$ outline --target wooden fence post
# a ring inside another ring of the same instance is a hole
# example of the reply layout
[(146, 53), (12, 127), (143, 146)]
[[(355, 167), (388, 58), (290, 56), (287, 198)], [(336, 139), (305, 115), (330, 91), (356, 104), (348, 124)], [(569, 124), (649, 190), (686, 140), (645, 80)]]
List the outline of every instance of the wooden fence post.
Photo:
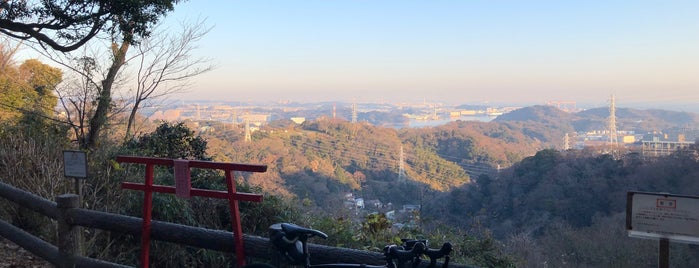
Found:
[(79, 208), (79, 196), (74, 194), (64, 194), (56, 197), (56, 201), (59, 212), (59, 216), (57, 220), (58, 224), (58, 252), (60, 261), (62, 267), (75, 267), (76, 265), (77, 258), (80, 254), (81, 243), (79, 227), (69, 224), (67, 210), (73, 208)]

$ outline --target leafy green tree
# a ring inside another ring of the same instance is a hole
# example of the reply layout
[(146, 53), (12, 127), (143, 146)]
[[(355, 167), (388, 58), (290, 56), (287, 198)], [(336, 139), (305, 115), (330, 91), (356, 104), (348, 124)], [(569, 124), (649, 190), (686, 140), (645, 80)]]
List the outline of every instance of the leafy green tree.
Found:
[(62, 70), (42, 63), (35, 59), (30, 59), (17, 66), (12, 62), (13, 52), (0, 44), (0, 62), (4, 62), (0, 66), (0, 120), (7, 125), (16, 125), (20, 123), (19, 128), (25, 131), (33, 131), (40, 134), (51, 130), (51, 133), (65, 135), (64, 130), (49, 121), (54, 118), (54, 109), (58, 101), (54, 93), (54, 89), (62, 80)]
[(496, 246), (497, 241), (490, 233), (486, 233), (481, 238), (470, 235), (464, 235), (462, 240), (457, 241), (457, 246), (456, 251), (459, 251), (459, 255), (466, 257), (467, 263), (483, 267), (515, 267), (514, 262), (508, 257), (503, 255), (497, 245)]
[(30, 99), (31, 92), (27, 88), (26, 84), (18, 83), (18, 70), (13, 66), (5, 66), (0, 72), (0, 120), (3, 122), (11, 121), (16, 122), (23, 112), (20, 112), (29, 105), (28, 99)]
[(367, 234), (371, 236), (375, 236), (379, 234), (384, 232), (390, 228), (392, 224), (388, 219), (384, 213), (373, 213), (366, 216), (365, 220), (362, 224), (362, 230)]
[(142, 136), (131, 140), (126, 143), (126, 147), (135, 150), (140, 154), (145, 156), (180, 159), (212, 160), (206, 155), (207, 141), (197, 135), (182, 122), (175, 123), (164, 122), (158, 126), (154, 132)]
[(20, 122), (20, 126), (26, 131), (36, 132), (36, 136), (48, 135), (52, 138), (64, 139), (67, 130), (67, 126), (56, 121), (54, 111), (57, 104), (57, 98), (54, 93), (56, 87), (62, 80), (62, 70), (42, 63), (35, 59), (29, 59), (19, 66), (19, 72), (21, 80), (29, 89), (31, 98), (30, 102), (24, 110)]
[(52, 114), (57, 103), (57, 99), (53, 92), (58, 84), (62, 81), (62, 71), (59, 69), (42, 63), (35, 59), (29, 59), (19, 66), (19, 72), (21, 80), (31, 88), (36, 95), (36, 99), (34, 102), (35, 111), (50, 115)]
[[(15, 51), (0, 43), (0, 174), (6, 174), (0, 180), (50, 200), (69, 189), (60, 167), (61, 152), (67, 144), (65, 129), (51, 121), (56, 100), (52, 90), (61, 80), (61, 71), (35, 60), (28, 60), (17, 67), (13, 58)], [(22, 207), (0, 203), (0, 215), (6, 215), (16, 225), (49, 240), (54, 236), (52, 228), (46, 228), (50, 223), (45, 218)]]

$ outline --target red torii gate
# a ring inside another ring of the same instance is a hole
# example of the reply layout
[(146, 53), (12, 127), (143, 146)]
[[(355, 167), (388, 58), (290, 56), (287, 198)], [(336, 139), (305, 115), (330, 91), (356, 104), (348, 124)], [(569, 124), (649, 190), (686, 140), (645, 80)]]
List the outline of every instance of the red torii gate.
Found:
[[(145, 183), (122, 182), (121, 187), (125, 189), (144, 191), (144, 201), (142, 234), (141, 267), (148, 267), (149, 261), (149, 249), (151, 229), (152, 199), (152, 193), (155, 192), (175, 194), (180, 197), (187, 198), (194, 196), (209, 197), (229, 200), (229, 203), (236, 255), (236, 261), (239, 268), (245, 265), (245, 258), (243, 240), (238, 201), (262, 202), (262, 195), (236, 192), (236, 184), (234, 180), (233, 171), (257, 172), (264, 172), (268, 169), (266, 165), (256, 165), (202, 161), (130, 156), (117, 156), (116, 161), (120, 163), (134, 163), (146, 165)], [(191, 188), (190, 168), (213, 169), (224, 170), (226, 179), (227, 191), (222, 191)], [(155, 165), (160, 166), (174, 166), (176, 186), (153, 185)]]

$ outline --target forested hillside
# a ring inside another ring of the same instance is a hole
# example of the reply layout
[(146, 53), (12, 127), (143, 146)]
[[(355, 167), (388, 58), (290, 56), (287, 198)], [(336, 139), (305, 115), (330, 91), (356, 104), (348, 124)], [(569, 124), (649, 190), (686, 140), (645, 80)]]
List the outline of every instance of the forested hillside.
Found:
[[(557, 151), (565, 133), (604, 125), (606, 118), (602, 109), (570, 114), (548, 106), (535, 106), (514, 111), (491, 122), (457, 121), (436, 127), (398, 129), (323, 117), (298, 125), (288, 120), (276, 120), (253, 132), (250, 140), (246, 140), (244, 127), (217, 122), (147, 123), (140, 128), (145, 132), (125, 140), (119, 123), (113, 122), (98, 147), (91, 150), (90, 168), (94, 179), (85, 185), (85, 207), (137, 216), (141, 207), (135, 193), (125, 193), (118, 188), (119, 181), (137, 179), (142, 167), (120, 166), (112, 161), (115, 155), (122, 154), (260, 164), (268, 165), (268, 172), (237, 175), (242, 191), (265, 192), (265, 203), (260, 206), (241, 205), (246, 232), (261, 234), (272, 221), (291, 221), (312, 225), (333, 234), (328, 244), (368, 249), (393, 240), (399, 235), (421, 235), (456, 242), (459, 261), (488, 266), (506, 266), (514, 262), (520, 267), (562, 266), (585, 267), (640, 267), (655, 263), (653, 242), (627, 238), (622, 227), (626, 192), (632, 190), (694, 194), (699, 190), (695, 178), (699, 173), (699, 163), (695, 153), (676, 154), (666, 158), (642, 159), (637, 153), (614, 157), (586, 150)], [(45, 115), (37, 117), (6, 107), (2, 109), (3, 126), (0, 132), (4, 174), (16, 174), (26, 166), (38, 166), (36, 173), (2, 179), (49, 198), (68, 190), (69, 184), (62, 180), (57, 160), (62, 149), (71, 146), (66, 129), (49, 121), (48, 109), (34, 109)], [(188, 202), (169, 196), (157, 196), (155, 202), (155, 217), (162, 220), (225, 230), (229, 221), (224, 202), (197, 200)], [(375, 199), (396, 205), (421, 204), (409, 227), (396, 234), (385, 214), (370, 214), (365, 218), (346, 219), (345, 196), (348, 192), (365, 199)], [(690, 126), (696, 123), (696, 115), (674, 112), (619, 109), (619, 122), (646, 128)], [(129, 237), (91, 233), (88, 237), (105, 258), (134, 264), (134, 240)], [(4, 203), (0, 203), (0, 216), (44, 237), (55, 237), (46, 222)], [(230, 261), (212, 252), (198, 251), (153, 259), (164, 266), (176, 266), (191, 262), (224, 265)], [(193, 171), (193, 183), (196, 187), (217, 189), (223, 187), (217, 174)], [(696, 249), (681, 245), (672, 249), (677, 265), (687, 266), (698, 261)], [(56, 99), (37, 90), (23, 99), (34, 99), (55, 105)], [(157, 183), (173, 184), (171, 170), (157, 170)], [(186, 251), (178, 246), (155, 244), (156, 252)], [(31, 102), (18, 103), (26, 109), (32, 109)], [(385, 114), (372, 114), (378, 123)], [(117, 114), (109, 120), (122, 118)]]
[[(499, 168), (507, 168), (540, 150), (561, 147), (565, 133), (575, 132), (581, 125), (592, 127), (597, 124), (601, 125), (606, 120), (599, 109), (572, 114), (566, 113), (550, 106), (534, 106), (520, 109), (502, 116), (492, 122), (456, 121), (437, 127), (396, 129), (326, 118), (308, 121), (301, 125), (282, 120), (274, 122), (253, 133), (251, 142), (243, 141), (243, 128), (216, 125), (217, 131), (204, 133), (205, 137), (214, 145), (210, 149), (212, 155), (224, 161), (264, 163), (270, 165), (270, 172), (255, 175), (250, 178), (251, 182), (275, 193), (308, 200), (322, 207), (340, 206), (342, 193), (351, 192), (368, 199), (387, 199), (400, 204), (412, 201), (403, 192), (417, 192), (423, 185), (432, 191), (441, 192), (448, 191), (470, 184), (479, 174), (491, 174)], [(678, 119), (665, 124), (670, 127), (680, 123), (693, 122), (692, 114), (669, 112), (620, 109), (619, 122), (633, 121), (640, 116), (647, 117), (649, 122)], [(514, 192), (528, 192), (531, 188), (513, 189)], [(401, 159), (403, 164), (403, 175), (399, 176)], [(541, 169), (546, 167), (536, 164), (530, 168)], [(493, 196), (491, 192), (483, 192), (484, 196)], [(517, 166), (527, 165), (526, 160)]]
[[(317, 205), (326, 211), (341, 204), (341, 194), (348, 191), (369, 199), (374, 198), (398, 203), (419, 202), (423, 204), (422, 222), (427, 229), (443, 226), (457, 226), (461, 229), (490, 231), (522, 267), (538, 267), (545, 262), (551, 264), (575, 263), (581, 267), (633, 267), (644, 266), (655, 261), (654, 257), (639, 252), (653, 252), (654, 244), (648, 241), (628, 238), (625, 234), (623, 220), (627, 191), (634, 190), (693, 194), (699, 191), (699, 185), (694, 179), (699, 173), (699, 164), (694, 154), (677, 154), (667, 158), (644, 159), (633, 153), (616, 158), (593, 150), (558, 151), (552, 148), (557, 134), (573, 128), (571, 124), (563, 124), (540, 107), (522, 110), (536, 119), (521, 121), (517, 120), (485, 123), (457, 121), (439, 127), (396, 130), (340, 120), (324, 119), (306, 122), (302, 125), (285, 124), (283, 128), (268, 128), (254, 133), (249, 143), (237, 138), (229, 141), (222, 135), (208, 139), (219, 145), (216, 154), (241, 162), (263, 162), (271, 166), (269, 173), (251, 176), (250, 183), (273, 189)], [(471, 177), (466, 171), (474, 162), (501, 166), (500, 172), (484, 173)], [(680, 263), (691, 263), (696, 259), (685, 257), (694, 249), (680, 245), (674, 254), (685, 256)], [(403, 182), (398, 177), (401, 146), (406, 176)], [(240, 129), (231, 129), (229, 134), (240, 138)], [(562, 118), (575, 119), (572, 115), (561, 114)]]
[[(364, 123), (352, 123), (342, 120), (321, 119), (313, 121), (308, 121), (299, 126), (292, 124), (274, 124), (253, 133), (252, 140), (247, 142), (240, 138), (242, 129), (238, 128), (206, 133), (205, 137), (209, 140), (211, 156), (224, 161), (262, 163), (270, 166), (268, 173), (251, 175), (250, 183), (279, 194), (305, 199), (326, 208), (340, 206), (344, 193), (354, 193), (367, 199), (379, 199), (400, 204), (416, 202), (414, 197), (405, 193), (417, 193), (419, 188), (425, 187), (430, 191), (447, 191), (472, 182), (468, 172), (475, 166), (481, 167), (480, 172), (494, 172), (497, 166), (508, 166), (546, 146), (546, 142), (524, 134), (520, 125), (508, 123), (456, 122), (434, 128), (406, 129), (397, 130), (392, 128), (379, 127)], [(401, 171), (401, 159), (403, 163), (403, 175)], [(537, 129), (541, 134), (545, 129)]]
[[(610, 155), (595, 155), (585, 151), (568, 151), (542, 150), (494, 176), (484, 175), (476, 179), (476, 183), (463, 186), (433, 200), (441, 210), (428, 210), (431, 219), (442, 220), (448, 225), (469, 226), (480, 225), (492, 231), (497, 238), (511, 244), (511, 251), (525, 259), (529, 266), (535, 267), (546, 259), (550, 265), (563, 264), (567, 259), (556, 257), (576, 253), (567, 260), (583, 267), (637, 267), (652, 264), (655, 259), (646, 255), (654, 252), (653, 243), (625, 237), (623, 216), (626, 207), (626, 192), (631, 191), (666, 192), (677, 194), (695, 195), (699, 190), (699, 159), (694, 148), (691, 152), (682, 152), (668, 157), (652, 159), (641, 159), (638, 154), (629, 154), (617, 160)], [(681, 267), (698, 261), (695, 257), (684, 256), (674, 261)], [(678, 255), (696, 253), (696, 248), (678, 245)]]

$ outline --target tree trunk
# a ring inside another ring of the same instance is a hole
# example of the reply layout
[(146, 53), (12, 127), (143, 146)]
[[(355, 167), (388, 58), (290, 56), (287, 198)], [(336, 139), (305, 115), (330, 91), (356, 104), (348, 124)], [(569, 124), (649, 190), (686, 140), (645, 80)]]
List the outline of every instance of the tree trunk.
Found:
[(86, 149), (91, 149), (97, 146), (97, 141), (100, 133), (107, 121), (107, 116), (110, 110), (111, 104), (111, 92), (112, 86), (120, 69), (125, 64), (125, 57), (129, 47), (128, 42), (122, 42), (121, 46), (117, 48), (117, 43), (112, 43), (113, 61), (109, 69), (106, 77), (102, 82), (102, 87), (99, 93), (98, 104), (94, 114), (89, 123), (89, 132), (87, 136), (87, 140), (81, 146)]
[(127, 123), (127, 125), (125, 137), (125, 141), (127, 141), (133, 136), (131, 132), (134, 124), (138, 108), (139, 108), (140, 102), (139, 98), (137, 97), (133, 107), (130, 113)]

